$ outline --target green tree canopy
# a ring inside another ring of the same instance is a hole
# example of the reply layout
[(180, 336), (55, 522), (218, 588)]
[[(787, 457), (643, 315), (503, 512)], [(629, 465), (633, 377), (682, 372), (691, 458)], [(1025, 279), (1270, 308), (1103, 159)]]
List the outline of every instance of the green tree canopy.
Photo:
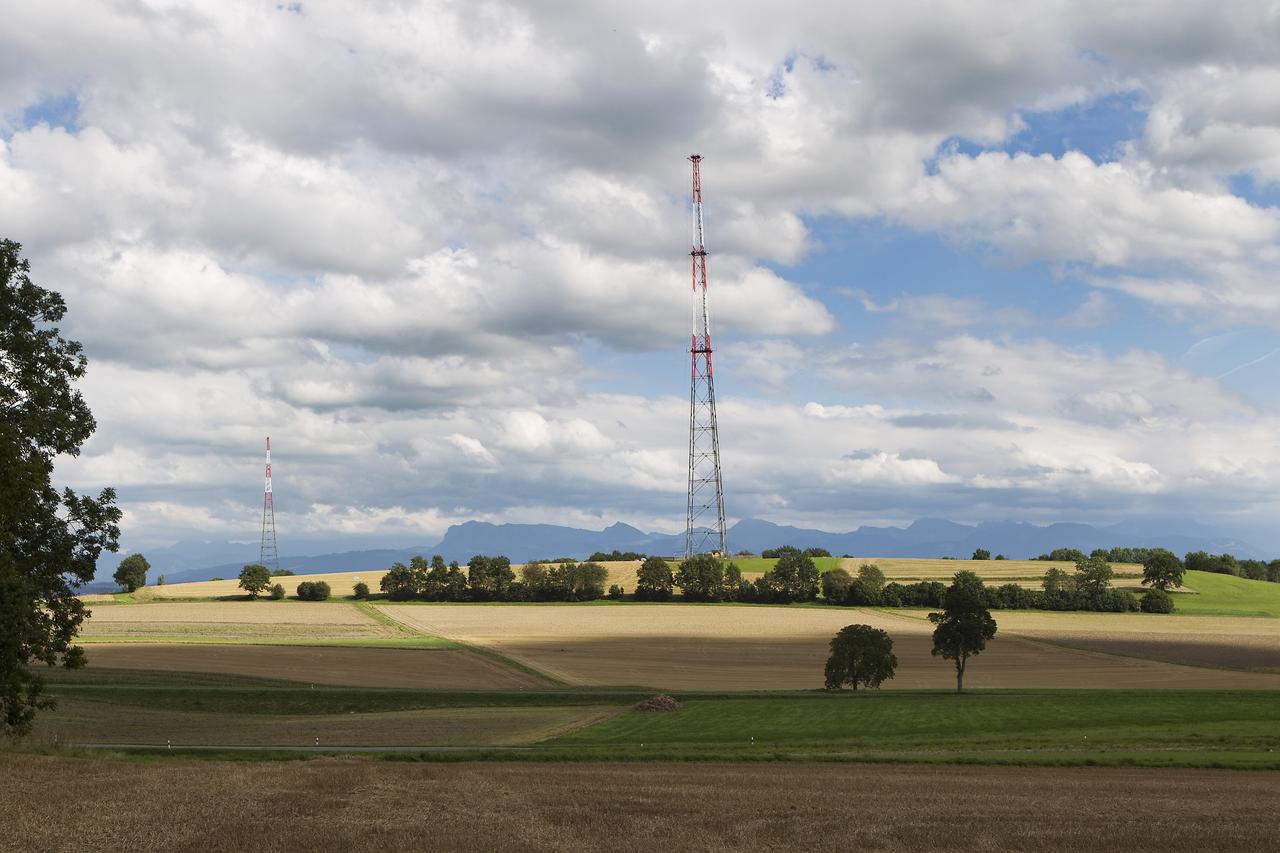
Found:
[(681, 562), (674, 577), (674, 583), (681, 588), (684, 598), (696, 601), (717, 601), (724, 597), (725, 567), (721, 560), (709, 554), (703, 554), (690, 557)]
[(844, 568), (837, 568), (823, 574), (821, 578), (822, 594), (827, 601), (834, 603), (843, 603), (848, 595), (849, 589), (854, 579)]
[(500, 600), (505, 599), (516, 578), (509, 559), (505, 556), (492, 557), (476, 555), (468, 562), (468, 579), (472, 595), (480, 600)]
[(839, 689), (848, 684), (856, 691), (859, 687), (876, 688), (894, 676), (898, 660), (893, 653), (893, 642), (886, 631), (861, 624), (846, 626), (840, 630), (830, 642), (831, 653), (825, 666), (825, 687), (829, 690)]
[(954, 662), (957, 675), (957, 693), (962, 692), (964, 675), (968, 659), (981, 653), (987, 644), (996, 635), (997, 626), (985, 604), (986, 596), (984, 583), (971, 570), (957, 572), (944, 598), (943, 613), (929, 613), (929, 620), (935, 624), (932, 654)]
[(1142, 584), (1164, 591), (1181, 585), (1184, 575), (1184, 566), (1177, 556), (1169, 550), (1162, 548), (1153, 548), (1143, 563), (1143, 577)]
[(984, 548), (977, 548), (973, 553), (971, 559), (977, 561), (991, 560), (991, 554), (989, 550)]
[(146, 574), (150, 568), (150, 564), (143, 555), (134, 553), (124, 558), (117, 568), (112, 579), (130, 594), (146, 584)]
[(271, 577), (267, 568), (259, 564), (244, 565), (239, 575), (239, 587), (247, 592), (250, 598), (254, 599), (271, 585)]
[(73, 668), (84, 665), (83, 650), (72, 644), (87, 611), (74, 590), (94, 577), (97, 559), (103, 550), (116, 551), (120, 516), (113, 489), (103, 489), (97, 498), (82, 497), (67, 488), (60, 493), (51, 485), (55, 456), (76, 456), (97, 425), (74, 382), (84, 376), (87, 364), (79, 343), (62, 338), (57, 327), (67, 311), (61, 295), (32, 283), (19, 243), (0, 239), (0, 734), (19, 737), (29, 732), (37, 711), (54, 706), (32, 664)]
[(637, 573), (636, 599), (643, 600), (662, 601), (671, 599), (674, 582), (674, 576), (667, 562), (660, 557), (652, 556), (644, 560)]

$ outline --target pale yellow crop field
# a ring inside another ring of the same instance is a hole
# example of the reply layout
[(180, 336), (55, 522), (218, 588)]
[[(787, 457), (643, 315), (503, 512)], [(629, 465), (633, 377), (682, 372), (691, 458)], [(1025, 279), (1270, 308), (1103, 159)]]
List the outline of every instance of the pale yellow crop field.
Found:
[[(245, 596), (244, 591), (239, 588), (239, 578), (234, 577), (223, 580), (146, 586), (133, 593), (136, 600), (175, 598), (212, 598)], [(272, 578), (272, 583), (278, 583), (284, 587), (287, 596), (295, 596), (297, 585), (304, 581), (324, 581), (329, 584), (333, 598), (350, 596), (354, 585), (358, 580), (367, 583), (371, 591), (376, 593), (385, 570), (377, 571), (343, 572), (293, 575)]]
[[(599, 686), (642, 686), (663, 689), (809, 689), (821, 686), (828, 641), (840, 627), (851, 624), (867, 624), (886, 630), (894, 639), (899, 671), (890, 686), (898, 688), (944, 688), (955, 685), (953, 665), (930, 654), (932, 625), (921, 619), (879, 610), (673, 604), (669, 605), (466, 607), (443, 605), (380, 605), (380, 609), (418, 630), (493, 649), (568, 683)], [(997, 637), (967, 671), (966, 685), (976, 688), (1147, 688), (1280, 689), (1280, 675), (1186, 666), (1065, 647), (1011, 634)]]
[(186, 642), (269, 643), (391, 640), (405, 635), (402, 629), (380, 622), (350, 603), (280, 602), (260, 600), (254, 601), (162, 602), (91, 607), (82, 631), (82, 639), (87, 642)]

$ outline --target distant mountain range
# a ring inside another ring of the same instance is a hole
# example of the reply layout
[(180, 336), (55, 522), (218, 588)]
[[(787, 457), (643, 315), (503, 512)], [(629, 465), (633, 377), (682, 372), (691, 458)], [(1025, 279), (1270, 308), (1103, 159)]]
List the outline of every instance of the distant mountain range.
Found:
[[(1043, 526), (1020, 522), (1001, 522), (966, 525), (939, 519), (921, 519), (906, 527), (865, 526), (844, 534), (780, 525), (755, 518), (734, 523), (727, 536), (731, 551), (759, 551), (783, 545), (824, 548), (836, 555), (891, 557), (969, 557), (977, 547), (1015, 559), (1033, 557), (1057, 548), (1073, 547), (1085, 551), (1116, 546), (1164, 546), (1180, 554), (1190, 551), (1230, 552), (1240, 557), (1268, 557), (1253, 545), (1185, 521), (1123, 523), (1102, 527), (1073, 523), (1059, 523)], [(496, 524), (472, 521), (450, 527), (441, 541), (430, 545), (362, 550), (339, 550), (341, 540), (313, 544), (313, 549), (334, 548), (324, 553), (280, 557), (280, 567), (299, 573), (381, 570), (419, 554), (464, 562), (475, 554), (505, 554), (515, 562), (563, 557), (582, 559), (597, 551), (632, 551), (669, 556), (683, 552), (683, 534), (648, 533), (620, 522), (598, 531), (544, 524)], [(152, 565), (149, 581), (164, 573), (168, 584), (235, 576), (244, 564), (258, 560), (257, 545), (223, 542), (183, 542), (146, 554)], [(123, 555), (111, 555), (99, 563), (99, 579), (93, 586), (101, 587)]]

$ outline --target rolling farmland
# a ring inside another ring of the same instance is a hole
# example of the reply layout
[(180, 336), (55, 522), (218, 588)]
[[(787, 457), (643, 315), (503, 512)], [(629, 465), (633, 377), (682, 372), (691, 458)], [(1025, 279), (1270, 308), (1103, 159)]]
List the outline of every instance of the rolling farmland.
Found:
[[(727, 690), (806, 689), (820, 687), (827, 640), (844, 624), (862, 623), (885, 629), (894, 638), (899, 667), (891, 688), (946, 688), (955, 684), (952, 665), (930, 654), (932, 627), (920, 615), (850, 608), (813, 608), (670, 604), (658, 606), (581, 607), (572, 605), (514, 606), (490, 608), (442, 605), (383, 605), (378, 609), (422, 631), (493, 649), (569, 683), (585, 685)], [(1225, 689), (1280, 689), (1280, 675), (1173, 665), (1162, 662), (1069, 649), (1012, 635), (998, 637), (971, 667), (967, 680), (973, 687), (1006, 688), (1061, 687), (1120, 689), (1146, 687)], [(1114, 619), (1143, 618), (1138, 614), (1114, 614)], [(1148, 617), (1141, 625), (1153, 627), (1158, 622)]]

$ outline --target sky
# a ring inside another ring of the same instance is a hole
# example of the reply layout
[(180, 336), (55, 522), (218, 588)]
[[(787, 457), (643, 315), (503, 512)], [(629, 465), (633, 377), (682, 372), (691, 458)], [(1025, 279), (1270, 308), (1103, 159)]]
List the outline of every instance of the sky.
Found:
[(154, 548), (187, 539), (257, 541), (261, 514), (263, 437), (272, 436), (277, 523), (282, 554), (334, 537), (385, 544), (435, 542), (450, 524), (470, 520), (683, 529), (689, 380), (689, 153), (701, 153), (726, 514), (836, 530), (940, 516), (962, 522), (1193, 519), (1279, 548), (1280, 426), (1280, 10), (1273, 3), (955, 3), (177, 2), (6, 0), (0, 45), (0, 235), (22, 242), (36, 281), (67, 297), (66, 334), (83, 342), (91, 367), (81, 387), (100, 425), (78, 458), (59, 460), (57, 478), (78, 490), (115, 486), (124, 512), (123, 550)]

